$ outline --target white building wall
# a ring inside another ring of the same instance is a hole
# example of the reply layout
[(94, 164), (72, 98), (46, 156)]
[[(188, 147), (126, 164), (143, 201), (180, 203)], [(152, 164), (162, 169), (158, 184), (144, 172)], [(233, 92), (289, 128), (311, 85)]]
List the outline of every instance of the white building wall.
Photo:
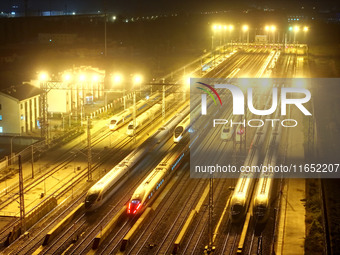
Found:
[(0, 93), (0, 102), (1, 106), (0, 115), (2, 115), (2, 120), (0, 120), (0, 127), (2, 127), (2, 134), (20, 134), (20, 122), (19, 107), (20, 105), (18, 100), (7, 95), (2, 93)]

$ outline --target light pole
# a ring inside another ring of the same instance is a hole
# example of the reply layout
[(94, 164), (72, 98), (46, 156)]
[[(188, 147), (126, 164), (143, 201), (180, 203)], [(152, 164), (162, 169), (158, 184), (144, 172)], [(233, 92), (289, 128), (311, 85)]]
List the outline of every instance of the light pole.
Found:
[(70, 84), (70, 82), (72, 78), (71, 74), (67, 73), (65, 74), (64, 74), (62, 78), (63, 78), (63, 83), (67, 86), (64, 86), (69, 88), (69, 95), (70, 95), (69, 97), (71, 100), (70, 112), (72, 112), (73, 108), (72, 110), (73, 103), (72, 105), (73, 97), (73, 92), (72, 88)]
[[(114, 86), (117, 85), (122, 84), (122, 80), (123, 80), (121, 75), (117, 73), (112, 76), (112, 81)], [(126, 109), (126, 105), (125, 90), (125, 86), (123, 86), (123, 96), (124, 106), (124, 110)]]
[(40, 114), (42, 115), (40, 126), (41, 124), (41, 137), (43, 137), (48, 145), (48, 113), (47, 94), (47, 86), (48, 74), (45, 72), (41, 72), (38, 78), (40, 82), (40, 86), (42, 90), (41, 99), (41, 110)]
[(135, 75), (133, 79), (134, 83), (134, 85), (138, 85), (139, 83), (140, 97), (142, 92), (141, 88), (141, 84), (143, 79), (142, 80), (142, 76), (137, 74), (138, 75)]
[(273, 44), (275, 44), (275, 36), (276, 26), (272, 25), (271, 28), (271, 30), (273, 34)]
[(219, 25), (213, 25), (212, 28), (212, 35), (211, 39), (212, 37), (211, 48), (213, 60), (213, 67), (215, 64), (215, 58), (214, 43), (214, 37), (216, 30), (217, 32), (218, 26)]
[[(93, 74), (95, 75), (92, 75), (92, 81), (90, 90), (92, 95), (92, 103), (93, 103), (95, 95), (95, 91), (98, 91), (98, 89), (95, 89), (99, 87), (99, 76), (97, 74)], [(98, 93), (98, 97), (99, 99), (99, 95)]]
[(293, 27), (291, 26), (288, 28), (289, 32), (289, 42), (291, 45), (292, 37), (291, 39), (292, 35), (291, 34), (293, 30)]
[(11, 146), (10, 147), (10, 162), (12, 165), (13, 162), (12, 161), (13, 155), (12, 157), (13, 151), (13, 140), (16, 136), (17, 137), (21, 135), (16, 135), (12, 137), (11, 136), (10, 142)]
[(309, 29), (306, 25), (303, 29), (304, 33), (305, 41), (307, 49), (306, 48), (307, 54), (307, 59), (309, 56), (309, 51), (307, 37), (307, 33)]
[(83, 123), (82, 124), (83, 117), (83, 108), (84, 92), (83, 84), (86, 80), (86, 75), (84, 74), (80, 74), (79, 79), (81, 87), (81, 91), (79, 92), (78, 96), (80, 96), (82, 97), (79, 97), (80, 103), (80, 121), (82, 127)]
[(247, 32), (247, 46), (249, 46), (249, 29), (248, 25), (243, 25), (242, 30), (244, 31), (242, 32)]
[(136, 119), (136, 95), (135, 86), (140, 85), (140, 90), (141, 88), (142, 77), (139, 75), (135, 75), (133, 78), (133, 136), (135, 140), (135, 135)]
[(297, 33), (300, 29), (298, 26), (294, 26), (294, 44), (296, 44), (296, 35)]
[(300, 27), (296, 26), (294, 28), (294, 43), (295, 53), (297, 54), (296, 39), (296, 35), (299, 30), (299, 28)]
[(232, 35), (232, 31), (234, 30), (234, 26), (233, 25), (229, 25), (228, 29), (229, 27), (229, 35), (232, 48), (233, 51)]
[(268, 36), (267, 41), (269, 44), (270, 42), (270, 36), (269, 31), (270, 27), (269, 26), (265, 26), (265, 30), (267, 34), (267, 38)]

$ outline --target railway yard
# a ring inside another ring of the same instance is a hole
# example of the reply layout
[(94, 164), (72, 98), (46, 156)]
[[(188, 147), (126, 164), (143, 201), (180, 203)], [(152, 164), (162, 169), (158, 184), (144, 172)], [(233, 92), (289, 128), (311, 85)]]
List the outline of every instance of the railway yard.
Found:
[[(236, 128), (231, 135), (221, 134), (228, 129), (206, 127), (203, 119), (196, 117), (200, 107), (200, 101), (189, 100), (188, 92), (185, 96), (180, 87), (183, 71), (180, 70), (159, 80), (159, 84), (153, 86), (153, 92), (147, 100), (136, 93), (137, 109), (130, 108), (107, 119), (92, 119), (90, 171), (88, 160), (88, 134), (83, 134), (65, 145), (47, 152), (34, 164), (42, 166), (32, 179), (30, 162), (23, 162), (26, 219), (24, 232), (20, 220), (18, 207), (19, 189), (17, 173), (1, 185), (0, 198), (1, 224), (1, 251), (6, 254), (226, 254), (303, 254), (306, 235), (305, 217), (306, 213), (306, 180), (285, 178), (272, 174), (243, 173), (237, 178), (192, 178), (190, 174), (190, 158), (198, 151), (212, 151), (207, 156), (212, 163), (222, 157), (237, 167), (265, 164), (297, 164), (306, 161), (304, 129), (289, 129), (278, 125), (273, 128), (268, 125), (255, 128), (247, 128), (245, 134)], [(184, 68), (192, 77), (216, 79), (251, 78), (272, 78), (272, 86), (279, 88), (284, 85), (274, 79), (310, 77), (307, 55), (295, 48), (284, 50), (281, 45), (269, 47), (253, 46), (230, 46), (219, 51), (218, 56), (206, 54)], [(217, 89), (220, 93), (223, 104), (218, 114), (226, 119), (232, 115), (232, 96)], [(306, 129), (307, 122), (297, 108), (289, 108), (287, 119), (295, 119)], [(204, 158), (198, 158), (195, 163), (200, 166), (206, 163)], [(136, 114), (136, 122), (125, 120)], [(202, 72), (202, 60), (209, 68)], [(131, 133), (131, 125), (136, 125), (135, 134)], [(216, 106), (209, 100), (208, 109)], [(149, 93), (149, 84), (142, 92)], [(236, 142), (237, 137), (242, 135), (241, 142)], [(280, 119), (278, 114), (271, 118)], [(163, 84), (171, 84), (166, 89)], [(216, 116), (211, 113), (210, 120)], [(166, 111), (160, 109), (165, 105)]]

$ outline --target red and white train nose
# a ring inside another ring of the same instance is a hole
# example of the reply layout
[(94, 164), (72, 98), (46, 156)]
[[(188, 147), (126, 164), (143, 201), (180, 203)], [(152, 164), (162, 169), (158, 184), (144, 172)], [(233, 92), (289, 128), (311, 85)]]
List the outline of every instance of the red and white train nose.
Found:
[(130, 201), (128, 205), (127, 212), (128, 214), (132, 215), (136, 214), (141, 207), (141, 201), (139, 200), (131, 200), (131, 203)]

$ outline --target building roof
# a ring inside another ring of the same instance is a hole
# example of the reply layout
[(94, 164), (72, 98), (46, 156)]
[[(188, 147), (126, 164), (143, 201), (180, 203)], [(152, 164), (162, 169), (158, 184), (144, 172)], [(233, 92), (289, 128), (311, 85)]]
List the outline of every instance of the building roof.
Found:
[(20, 101), (36, 96), (42, 93), (42, 91), (41, 89), (36, 87), (29, 84), (23, 84), (16, 86), (12, 86), (2, 90), (0, 91), (3, 93), (19, 100)]

